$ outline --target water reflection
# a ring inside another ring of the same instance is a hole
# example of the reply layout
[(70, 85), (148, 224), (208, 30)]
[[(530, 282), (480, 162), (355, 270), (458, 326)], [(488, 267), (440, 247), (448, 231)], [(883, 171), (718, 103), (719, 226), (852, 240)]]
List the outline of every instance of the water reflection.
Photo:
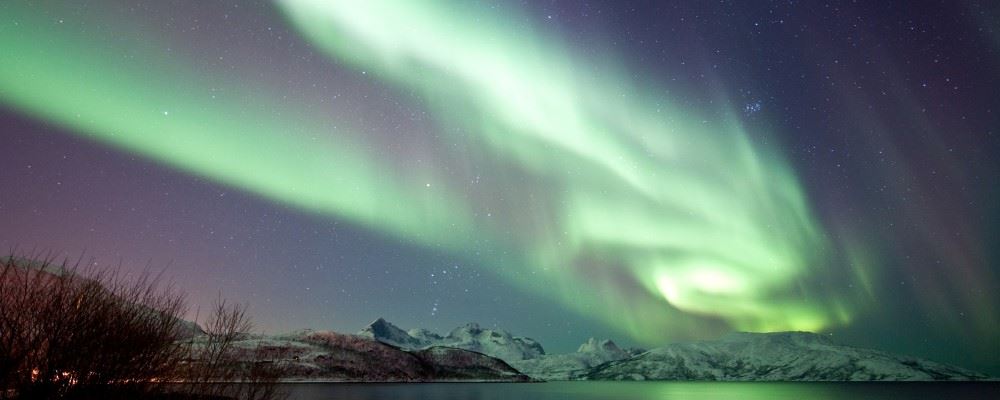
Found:
[(485, 383), (376, 384), (338, 383), (296, 384), (284, 385), (293, 400), (388, 400), (392, 399), (407, 400), (441, 399), (446, 400), (549, 400), (564, 399), (585, 400), (608, 399), (631, 400), (701, 400), (734, 399), (756, 400), (811, 399), (823, 400), (900, 399), (1000, 399), (1000, 382), (971, 383), (776, 383), (754, 382), (550, 382), (525, 384)]

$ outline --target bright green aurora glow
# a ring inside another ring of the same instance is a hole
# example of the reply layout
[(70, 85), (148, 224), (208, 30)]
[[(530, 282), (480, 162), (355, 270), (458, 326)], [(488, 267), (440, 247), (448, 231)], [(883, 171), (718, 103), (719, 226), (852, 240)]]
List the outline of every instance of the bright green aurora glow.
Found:
[[(237, 85), (227, 79), (225, 72), (164, 56), (147, 44), (126, 41), (113, 48), (49, 29), (28, 7), (11, 6), (20, 22), (0, 29), (0, 99), (24, 112), (60, 124), (80, 134), (200, 175), (306, 210), (344, 218), (389, 235), (470, 258), (523, 288), (554, 298), (578, 312), (620, 327), (639, 340), (654, 342), (728, 330), (819, 330), (847, 322), (858, 305), (827, 290), (819, 283), (833, 275), (865, 273), (839, 271), (827, 261), (831, 249), (792, 171), (775, 150), (755, 144), (728, 110), (686, 110), (647, 82), (632, 82), (627, 69), (579, 56), (554, 38), (513, 25), (522, 19), (432, 2), (283, 0), (276, 3), (300, 33), (332, 59), (403, 93), (415, 93), (436, 119), (440, 157), (421, 163), (387, 158), (370, 137), (339, 127), (335, 118), (271, 98), (266, 83)], [(206, 98), (205, 86), (222, 87), (231, 100)], [(480, 174), (493, 181), (492, 190), (467, 184)], [(135, 57), (120, 57), (123, 47)]]

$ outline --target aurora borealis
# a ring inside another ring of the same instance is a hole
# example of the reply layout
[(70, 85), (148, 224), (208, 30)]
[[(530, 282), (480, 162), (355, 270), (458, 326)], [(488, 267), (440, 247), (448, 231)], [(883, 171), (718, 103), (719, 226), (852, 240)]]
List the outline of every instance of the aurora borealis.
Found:
[[(282, 0), (249, 4), (164, 2), (43, 5), (17, 2), (0, 4), (0, 93), (4, 142), (15, 150), (1, 162), (0, 211), (14, 217), (0, 237), (3, 246), (51, 249), (70, 256), (86, 251), (101, 262), (166, 265), (197, 302), (221, 291), (247, 301), (268, 330), (288, 330), (306, 326), (351, 330), (380, 315), (408, 326), (439, 328), (474, 319), (566, 344), (600, 333), (647, 345), (747, 331), (807, 330), (842, 335), (850, 340), (994, 368), (998, 337), (997, 218), (997, 101), (987, 88), (998, 84), (996, 46), (982, 30), (990, 14), (977, 6), (941, 11), (944, 15), (979, 16), (934, 23), (897, 10), (819, 9), (783, 4), (748, 11), (734, 5), (513, 4), (371, 1)], [(925, 43), (905, 35), (931, 31)], [(859, 15), (852, 28), (843, 15)]]

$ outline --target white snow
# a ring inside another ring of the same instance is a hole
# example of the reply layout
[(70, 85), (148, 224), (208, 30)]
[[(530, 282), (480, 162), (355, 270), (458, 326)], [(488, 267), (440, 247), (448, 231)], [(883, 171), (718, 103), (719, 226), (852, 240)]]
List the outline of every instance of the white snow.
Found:
[(358, 335), (374, 339), (379, 341), (406, 349), (418, 350), (437, 346), (450, 347), (479, 352), (494, 357), (499, 358), (509, 363), (515, 361), (536, 358), (545, 354), (541, 345), (530, 338), (514, 336), (503, 330), (485, 329), (474, 323), (469, 323), (454, 329), (444, 337), (425, 329), (413, 329), (407, 332), (380, 318), (360, 331)]
[(983, 379), (983, 375), (956, 367), (878, 351), (834, 344), (824, 336), (805, 332), (779, 332), (775, 333), (737, 333), (715, 341), (674, 344), (652, 350), (628, 359), (599, 366), (586, 375), (586, 379), (635, 380), (703, 380), (810, 381), (907, 381)]

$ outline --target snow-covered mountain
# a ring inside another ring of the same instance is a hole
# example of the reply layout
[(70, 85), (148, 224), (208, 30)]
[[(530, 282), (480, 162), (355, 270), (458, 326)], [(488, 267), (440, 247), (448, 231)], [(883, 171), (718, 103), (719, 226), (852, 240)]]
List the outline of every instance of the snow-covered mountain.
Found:
[(420, 338), (413, 337), (407, 332), (382, 318), (378, 318), (367, 326), (357, 333), (357, 335), (375, 340), (402, 348), (409, 349), (416, 349), (428, 347), (432, 345), (430, 341)]
[(334, 332), (305, 330), (277, 336), (257, 336), (241, 342), (240, 347), (263, 346), (285, 356), (281, 362), (291, 367), (287, 378), (380, 381), (483, 380), (491, 381), (560, 380), (717, 380), (740, 381), (840, 381), (969, 380), (990, 379), (985, 375), (945, 364), (868, 349), (837, 345), (826, 336), (805, 332), (735, 333), (718, 340), (673, 344), (647, 351), (636, 349), (622, 349), (612, 341), (591, 339), (579, 346), (576, 353), (546, 355), (540, 344), (528, 338), (514, 336), (504, 330), (484, 329), (476, 324), (465, 324), (443, 336), (424, 329), (406, 331), (380, 318), (353, 336)]
[(832, 343), (826, 336), (804, 332), (779, 332), (775, 333), (736, 333), (715, 341), (674, 344), (659, 348), (625, 359), (598, 365), (580, 378), (595, 380), (717, 380), (740, 381), (910, 381), (987, 379), (987, 376), (961, 368), (915, 358), (895, 355), (875, 350), (843, 346)]
[(294, 381), (425, 382), (432, 381), (494, 381), (513, 382), (530, 381), (529, 377), (520, 373), (503, 361), (477, 352), (445, 347), (432, 347), (420, 350), (406, 350), (368, 338), (328, 331), (301, 330), (281, 335), (249, 335), (233, 344), (243, 354), (249, 355), (261, 352), (272, 355), (272, 361), (285, 369), (283, 379)]
[(602, 356), (606, 356), (610, 359), (618, 359), (625, 358), (626, 354), (625, 351), (620, 348), (612, 341), (608, 339), (602, 340), (597, 340), (592, 337), (579, 346), (577, 352), (587, 354), (593, 354)]
[(437, 334), (426, 329), (420, 328), (415, 328), (406, 332), (412, 337), (424, 343), (433, 343), (441, 341), (443, 337)]
[(591, 338), (586, 342), (581, 344), (576, 353), (546, 355), (532, 359), (509, 361), (510, 364), (520, 371), (534, 378), (546, 380), (569, 380), (580, 379), (594, 367), (607, 362), (621, 360), (641, 353), (641, 350), (624, 350), (620, 348), (611, 340), (598, 340)]
[(541, 344), (530, 338), (515, 336), (504, 330), (483, 329), (478, 324), (470, 323), (454, 329), (439, 342), (434, 345), (459, 348), (478, 352), (502, 359), (509, 362), (514, 360), (535, 358), (546, 354)]
[(364, 329), (359, 334), (382, 342), (409, 349), (421, 349), (434, 346), (453, 347), (482, 353), (505, 361), (519, 371), (533, 378), (547, 380), (717, 380), (756, 381), (837, 381), (964, 380), (987, 379), (985, 375), (945, 364), (868, 349), (837, 345), (826, 336), (805, 332), (735, 333), (718, 340), (673, 344), (648, 351), (620, 348), (612, 341), (591, 339), (579, 346), (578, 352), (566, 354), (545, 354), (541, 345), (531, 339), (513, 336), (504, 330), (483, 329), (476, 324), (466, 324), (444, 336), (422, 329), (404, 331), (380, 318)]
[(405, 349), (416, 350), (438, 346), (455, 348), (478, 352), (510, 362), (540, 357), (546, 353), (539, 343), (530, 338), (514, 336), (503, 330), (485, 329), (474, 323), (470, 323), (456, 328), (450, 332), (445, 337), (424, 329), (413, 329), (407, 332), (383, 319), (379, 318), (357, 333), (357, 335), (375, 340)]

